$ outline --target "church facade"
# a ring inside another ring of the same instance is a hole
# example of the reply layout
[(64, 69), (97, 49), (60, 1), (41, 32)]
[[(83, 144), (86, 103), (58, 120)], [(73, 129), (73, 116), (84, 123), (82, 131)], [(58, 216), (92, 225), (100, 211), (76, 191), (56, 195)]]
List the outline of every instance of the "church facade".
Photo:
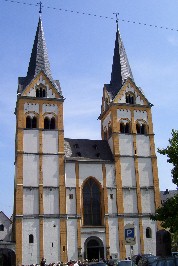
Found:
[(16, 246), (16, 264), (26, 264), (39, 263), (42, 257), (46, 258), (47, 263), (61, 261), (66, 262), (72, 259), (98, 259), (113, 256), (121, 259), (130, 256), (130, 245), (126, 244), (125, 228), (129, 223), (133, 226), (135, 234), (134, 238), (133, 253), (156, 253), (156, 233), (158, 226), (156, 222), (150, 220), (149, 216), (160, 204), (159, 185), (151, 110), (152, 106), (139, 87), (135, 84), (121, 37), (117, 26), (111, 77), (110, 84), (104, 84), (100, 118), (101, 124), (101, 140), (71, 139), (64, 137), (63, 114), (63, 104), (64, 100), (59, 81), (53, 79), (51, 74), (41, 17), (40, 16), (26, 77), (19, 77), (18, 84), (16, 111), (15, 179), (14, 231)]

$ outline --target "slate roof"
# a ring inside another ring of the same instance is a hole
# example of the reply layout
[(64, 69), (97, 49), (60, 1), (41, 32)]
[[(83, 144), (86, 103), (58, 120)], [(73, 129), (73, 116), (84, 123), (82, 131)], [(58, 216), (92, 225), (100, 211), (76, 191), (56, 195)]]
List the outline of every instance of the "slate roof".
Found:
[(28, 69), (26, 77), (19, 77), (18, 81), (20, 86), (19, 87), (18, 92), (21, 93), (30, 82), (35, 78), (38, 73), (42, 70), (45, 74), (50, 80), (59, 92), (61, 92), (60, 86), (58, 81), (53, 80), (50, 67), (47, 50), (42, 23), (41, 17), (39, 17), (38, 25), (37, 28), (34, 42), (31, 55)]
[(105, 86), (112, 100), (116, 96), (119, 91), (124, 83), (128, 78), (130, 78), (134, 81), (132, 73), (127, 56), (118, 27), (118, 23), (117, 26), (116, 37), (115, 44), (113, 60), (112, 68), (111, 79), (110, 84), (106, 84)]
[(166, 189), (165, 191), (160, 191), (161, 203), (163, 203), (168, 199), (172, 198), (173, 197), (177, 194), (178, 194), (178, 190), (170, 190)]
[(113, 156), (107, 141), (103, 140), (99, 140), (79, 139), (73, 139), (65, 138), (64, 143), (64, 147), (65, 155), (66, 159), (71, 160), (75, 160), (94, 161), (98, 162), (99, 161), (105, 161), (114, 162)]

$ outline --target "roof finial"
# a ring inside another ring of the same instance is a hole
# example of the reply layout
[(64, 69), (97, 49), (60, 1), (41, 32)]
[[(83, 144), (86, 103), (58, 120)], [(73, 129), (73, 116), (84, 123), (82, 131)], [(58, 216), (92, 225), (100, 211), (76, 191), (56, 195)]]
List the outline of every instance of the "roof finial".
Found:
[(39, 4), (40, 8), (39, 13), (42, 14), (42, 2), (41, 1), (38, 3), (36, 4)]
[(118, 23), (119, 17), (119, 13), (112, 13), (116, 15), (116, 19), (117, 29), (118, 31)]

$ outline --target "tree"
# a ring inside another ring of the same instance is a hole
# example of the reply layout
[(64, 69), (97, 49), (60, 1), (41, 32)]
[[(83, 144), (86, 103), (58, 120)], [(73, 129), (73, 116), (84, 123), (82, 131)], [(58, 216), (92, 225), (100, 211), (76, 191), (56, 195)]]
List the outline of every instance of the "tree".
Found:
[[(156, 211), (155, 215), (151, 215), (150, 218), (153, 220), (160, 221), (163, 228), (167, 229), (176, 236), (178, 235), (178, 194), (173, 197), (165, 201), (162, 206), (159, 207)], [(173, 165), (173, 169), (171, 170), (172, 178), (172, 182), (178, 186), (178, 130), (172, 130), (171, 134), (172, 136), (169, 140), (169, 145), (164, 149), (158, 149), (159, 154), (167, 155), (167, 162), (172, 164)]]

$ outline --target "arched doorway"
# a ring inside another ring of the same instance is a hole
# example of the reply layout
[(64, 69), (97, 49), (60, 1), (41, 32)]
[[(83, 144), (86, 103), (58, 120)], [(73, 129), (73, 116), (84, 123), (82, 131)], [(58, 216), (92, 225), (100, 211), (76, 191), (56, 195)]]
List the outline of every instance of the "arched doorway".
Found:
[(97, 237), (89, 237), (85, 242), (85, 260), (86, 258), (90, 261), (94, 259), (97, 260), (101, 260), (99, 259), (104, 258), (104, 247), (102, 241)]
[(13, 250), (5, 248), (0, 248), (0, 266), (14, 266), (15, 264), (15, 252)]

